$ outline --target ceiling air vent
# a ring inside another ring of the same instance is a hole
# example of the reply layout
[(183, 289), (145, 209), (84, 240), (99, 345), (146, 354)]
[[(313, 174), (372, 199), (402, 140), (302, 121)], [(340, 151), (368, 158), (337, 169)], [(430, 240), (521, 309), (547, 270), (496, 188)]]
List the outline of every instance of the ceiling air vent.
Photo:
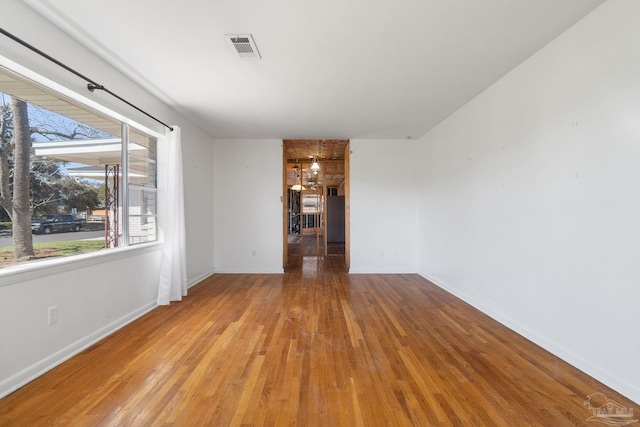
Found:
[(226, 34), (225, 36), (228, 38), (235, 50), (241, 58), (261, 58), (259, 52), (251, 34)]

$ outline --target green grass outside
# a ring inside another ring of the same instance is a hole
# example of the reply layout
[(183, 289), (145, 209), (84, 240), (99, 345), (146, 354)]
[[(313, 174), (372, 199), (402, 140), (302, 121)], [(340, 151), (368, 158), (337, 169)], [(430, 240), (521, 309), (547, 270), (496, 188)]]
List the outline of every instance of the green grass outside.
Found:
[(103, 239), (98, 240), (88, 240), (66, 241), (53, 242), (37, 243), (33, 245), (35, 250), (47, 248), (54, 250), (62, 256), (78, 255), (79, 254), (91, 252), (104, 248), (105, 243)]
[(12, 226), (12, 223), (10, 222), (0, 222), (0, 231), (4, 231), (11, 230)]
[[(34, 250), (37, 259), (41, 259), (57, 257), (62, 257), (94, 252), (103, 248), (105, 243), (103, 239), (98, 240), (83, 240), (71, 241), (49, 242), (34, 244)], [(5, 248), (0, 248), (0, 266), (5, 266), (15, 263), (13, 256), (13, 247), (7, 247)]]

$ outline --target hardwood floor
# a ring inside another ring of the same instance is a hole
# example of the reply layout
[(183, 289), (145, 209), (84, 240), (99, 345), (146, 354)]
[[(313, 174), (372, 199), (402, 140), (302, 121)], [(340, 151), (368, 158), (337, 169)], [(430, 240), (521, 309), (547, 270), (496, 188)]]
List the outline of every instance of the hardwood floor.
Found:
[(633, 403), (501, 325), (417, 275), (346, 275), (338, 257), (299, 259), (301, 266), (282, 275), (215, 275), (190, 289), (189, 296), (182, 302), (158, 308), (0, 401), (0, 426), (70, 425), (75, 426), (289, 426), (542, 426), (599, 425), (586, 420), (592, 415), (583, 401), (596, 391), (631, 409)]

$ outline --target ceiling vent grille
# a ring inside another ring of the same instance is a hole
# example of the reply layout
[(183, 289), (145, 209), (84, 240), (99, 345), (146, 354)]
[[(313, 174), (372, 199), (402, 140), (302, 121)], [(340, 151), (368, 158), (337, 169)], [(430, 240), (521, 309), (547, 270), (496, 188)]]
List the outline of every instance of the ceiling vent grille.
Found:
[(236, 51), (241, 58), (261, 58), (259, 52), (251, 34), (226, 34), (225, 36), (228, 38), (235, 51)]

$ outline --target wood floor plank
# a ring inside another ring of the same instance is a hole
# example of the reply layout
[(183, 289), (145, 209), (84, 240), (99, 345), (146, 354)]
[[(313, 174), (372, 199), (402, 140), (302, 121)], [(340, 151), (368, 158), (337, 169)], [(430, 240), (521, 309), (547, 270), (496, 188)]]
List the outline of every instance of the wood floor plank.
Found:
[(597, 391), (639, 413), (635, 404), (417, 275), (347, 275), (340, 264), (340, 256), (297, 260), (298, 267), (282, 275), (216, 274), (191, 289), (184, 301), (156, 309), (0, 401), (0, 426), (292, 426), (587, 426), (590, 413), (583, 403), (588, 395)]

